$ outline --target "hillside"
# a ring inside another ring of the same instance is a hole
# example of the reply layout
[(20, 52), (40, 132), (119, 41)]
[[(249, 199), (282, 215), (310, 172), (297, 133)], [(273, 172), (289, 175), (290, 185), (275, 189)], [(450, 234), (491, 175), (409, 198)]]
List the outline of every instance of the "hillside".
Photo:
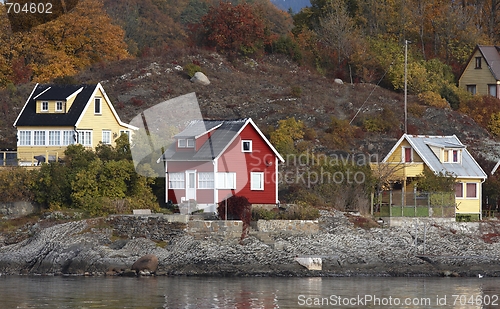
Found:
[[(68, 81), (75, 83), (101, 82), (123, 120), (127, 122), (143, 110), (171, 98), (192, 92), (196, 93), (204, 118), (229, 118), (252, 117), (265, 133), (276, 127), (279, 120), (291, 117), (303, 120), (306, 126), (315, 129), (317, 137), (310, 141), (316, 150), (328, 152), (338, 150), (375, 153), (382, 159), (397, 138), (401, 136), (404, 125), (404, 95), (368, 83), (348, 84), (338, 84), (323, 76), (304, 67), (300, 67), (286, 58), (277, 56), (265, 56), (256, 60), (250, 59), (230, 61), (221, 55), (201, 50), (167, 49), (148, 57), (124, 60), (114, 63), (96, 65)], [(409, 111), (408, 118), (409, 134), (445, 135), (456, 134), (469, 148), (475, 157), (481, 155), (493, 161), (500, 156), (500, 148), (492, 137), (469, 117), (449, 109), (438, 109), (420, 105), (415, 96), (408, 96)], [(393, 119), (384, 119), (391, 124), (390, 131), (383, 133), (358, 131), (342, 150), (327, 142), (332, 117), (350, 120), (359, 111), (351, 125), (360, 127), (364, 118), (385, 115), (384, 110), (392, 112)], [(27, 85), (1, 90), (0, 96), (9, 98), (13, 108), (3, 108), (0, 136), (0, 148), (11, 148), (15, 146), (16, 133), (12, 125), (34, 85)], [(191, 83), (186, 72), (180, 68), (191, 63), (197, 63), (212, 82), (208, 87)]]

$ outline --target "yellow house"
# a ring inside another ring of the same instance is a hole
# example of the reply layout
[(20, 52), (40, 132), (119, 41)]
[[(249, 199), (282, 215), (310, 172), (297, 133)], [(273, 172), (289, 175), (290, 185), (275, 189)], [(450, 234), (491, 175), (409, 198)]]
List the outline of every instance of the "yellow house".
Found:
[(64, 155), (64, 151), (69, 144), (81, 144), (86, 147), (93, 149), (100, 143), (114, 145), (114, 140), (122, 134), (127, 134), (130, 138), (134, 130), (138, 128), (122, 122), (119, 117), (100, 83), (89, 85), (45, 85), (37, 84), (34, 88), (13, 125), (17, 128), (17, 157), (20, 165), (26, 166), (33, 165), (41, 161), (55, 160)]
[(486, 180), (487, 175), (456, 136), (435, 136), (413, 135), (404, 134), (397, 142), (382, 161), (382, 164), (392, 167), (393, 179), (399, 179), (402, 183), (401, 187), (403, 192), (411, 192), (415, 189), (413, 180), (422, 175), (425, 167), (430, 169), (433, 173), (445, 173), (450, 174), (456, 177), (455, 192), (456, 214), (463, 215), (474, 215), (481, 219), (482, 209), (482, 183)]
[(463, 88), (472, 93), (472, 94), (489, 95), (500, 98), (500, 46), (491, 46), (477, 45), (469, 59), (467, 65), (464, 69), (459, 79), (459, 87)]

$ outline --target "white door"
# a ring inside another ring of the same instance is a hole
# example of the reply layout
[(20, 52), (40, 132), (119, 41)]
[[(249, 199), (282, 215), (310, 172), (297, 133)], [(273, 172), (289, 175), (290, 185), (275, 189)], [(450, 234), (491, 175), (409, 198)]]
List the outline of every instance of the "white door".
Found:
[(186, 198), (187, 200), (194, 199), (195, 201), (196, 197), (196, 171), (186, 171)]

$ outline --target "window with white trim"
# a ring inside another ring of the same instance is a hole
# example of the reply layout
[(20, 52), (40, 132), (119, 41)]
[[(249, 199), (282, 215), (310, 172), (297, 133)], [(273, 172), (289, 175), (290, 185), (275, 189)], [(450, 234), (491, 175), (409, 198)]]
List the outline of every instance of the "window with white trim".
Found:
[(111, 143), (111, 131), (109, 130), (102, 130), (102, 143), (108, 145), (112, 144)]
[(198, 175), (198, 188), (201, 189), (213, 189), (214, 187), (214, 173), (212, 172), (199, 172)]
[(187, 143), (186, 139), (178, 139), (178, 148), (186, 148), (187, 144)]
[(44, 112), (48, 111), (49, 109), (49, 103), (46, 101), (42, 101), (41, 104), (41, 111)]
[(74, 136), (75, 132), (73, 131), (63, 131), (63, 140), (62, 145), (64, 146), (71, 145), (75, 143), (75, 139)]
[(57, 101), (56, 103), (55, 110), (61, 112), (59, 111), (63, 111), (63, 102), (61, 101)]
[(126, 134), (128, 137), (129, 143), (131, 139), (130, 131), (128, 130), (120, 130), (119, 132), (121, 137), (122, 134)]
[(458, 182), (456, 183), (455, 184), (455, 197), (458, 198), (462, 198), (464, 197), (463, 190), (463, 183), (459, 182)]
[(477, 183), (466, 183), (466, 198), (478, 198), (478, 196)]
[(264, 173), (262, 172), (251, 172), (250, 187), (251, 190), (264, 190)]
[(186, 148), (194, 148), (195, 146), (195, 140), (193, 139), (187, 139), (186, 142)]
[(31, 144), (31, 131), (19, 131), (19, 138), (18, 145), (21, 146), (30, 146)]
[(410, 163), (413, 162), (413, 152), (411, 147), (402, 147), (402, 162), (406, 163)]
[(234, 172), (221, 172), (217, 173), (217, 189), (236, 189), (236, 173)]
[(81, 130), (83, 131), (78, 131), (78, 143), (84, 146), (92, 146), (92, 131), (88, 130)]
[(101, 98), (97, 98), (97, 96), (94, 100), (94, 113), (97, 114), (102, 114), (101, 107)]
[(242, 140), (242, 152), (252, 152), (252, 141), (250, 140)]
[(61, 141), (61, 131), (49, 131), (49, 145), (52, 146), (59, 146)]
[(33, 145), (38, 146), (46, 145), (45, 137), (46, 137), (45, 131), (34, 131), (33, 138)]
[(184, 189), (185, 187), (185, 173), (183, 172), (179, 173), (168, 173), (169, 181), (168, 189)]

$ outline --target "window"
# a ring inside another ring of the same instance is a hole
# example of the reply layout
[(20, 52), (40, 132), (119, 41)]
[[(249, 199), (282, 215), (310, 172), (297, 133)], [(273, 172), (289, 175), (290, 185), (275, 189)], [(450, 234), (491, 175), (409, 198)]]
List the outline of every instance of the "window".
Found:
[(467, 183), (466, 186), (466, 198), (477, 198), (477, 184), (475, 183)]
[(412, 148), (410, 147), (403, 147), (403, 153), (402, 151), (403, 156), (402, 161), (406, 163), (409, 163), (413, 161), (412, 156)]
[(92, 131), (88, 131), (88, 130), (86, 131), (78, 131), (78, 143), (85, 146), (92, 146)]
[(185, 188), (185, 184), (184, 179), (185, 179), (185, 175), (182, 171), (181, 173), (170, 173), (168, 174), (169, 178), (169, 183), (168, 187), (171, 189), (183, 189)]
[(187, 145), (185, 146), (188, 148), (194, 148), (195, 146), (195, 140), (193, 139), (187, 139), (186, 142)]
[(243, 140), (242, 143), (242, 152), (252, 152), (252, 141), (250, 140)]
[(251, 180), (250, 189), (253, 190), (264, 190), (264, 173), (262, 172), (251, 172), (251, 177), (250, 182)]
[(45, 131), (34, 131), (34, 136), (33, 145), (37, 145), (37, 146), (41, 145), (45, 145)]
[(41, 111), (45, 111), (44, 112), (49, 110), (49, 103), (46, 101), (42, 101), (41, 104)]
[(463, 198), (463, 183), (457, 182), (459, 183), (455, 183), (455, 194), (456, 198)]
[(482, 59), (481, 57), (476, 57), (475, 60), (475, 69), (481, 69)]
[(467, 91), (473, 94), (476, 94), (476, 85), (467, 85), (466, 88), (467, 86)]
[(198, 188), (201, 189), (213, 189), (214, 187), (214, 173), (212, 172), (202, 172), (198, 173)]
[(64, 146), (71, 145), (75, 143), (75, 136), (73, 135), (77, 134), (73, 131), (63, 131), (63, 141), (62, 145)]
[(56, 104), (56, 111), (63, 111), (63, 102), (61, 101), (57, 101)]
[(58, 146), (60, 145), (60, 141), (61, 133), (60, 131), (49, 131), (49, 145), (54, 146)]
[(101, 98), (95, 98), (94, 101), (94, 112), (95, 114), (99, 114), (103, 113), (101, 111)]
[(107, 130), (103, 130), (102, 133), (102, 143), (105, 144), (110, 145), (111, 143), (111, 131)]
[(187, 143), (186, 139), (178, 139), (178, 148), (186, 148), (187, 144)]
[(120, 130), (120, 137), (122, 134), (126, 134), (128, 136), (129, 142), (130, 140), (130, 131), (128, 130)]
[(236, 173), (232, 172), (221, 172), (217, 173), (217, 189), (236, 189)]
[(459, 162), (458, 150), (452, 150), (452, 162), (456, 163)]
[(497, 97), (497, 85), (495, 84), (489, 84), (488, 87), (488, 93), (490, 96)]
[(18, 142), (19, 146), (27, 146), (31, 145), (31, 131), (19, 131), (19, 140)]

